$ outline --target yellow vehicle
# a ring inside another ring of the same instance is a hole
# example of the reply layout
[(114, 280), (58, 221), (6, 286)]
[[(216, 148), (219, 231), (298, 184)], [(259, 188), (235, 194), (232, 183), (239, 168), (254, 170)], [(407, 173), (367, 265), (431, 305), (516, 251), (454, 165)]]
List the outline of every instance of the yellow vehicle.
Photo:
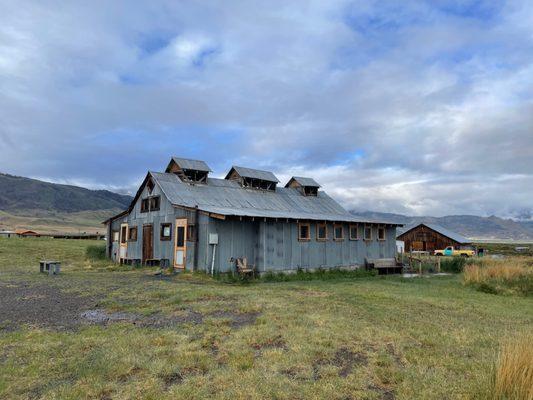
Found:
[(475, 250), (469, 249), (454, 249), (453, 246), (449, 246), (442, 250), (435, 250), (434, 253), (435, 256), (453, 256), (472, 257), (476, 254)]

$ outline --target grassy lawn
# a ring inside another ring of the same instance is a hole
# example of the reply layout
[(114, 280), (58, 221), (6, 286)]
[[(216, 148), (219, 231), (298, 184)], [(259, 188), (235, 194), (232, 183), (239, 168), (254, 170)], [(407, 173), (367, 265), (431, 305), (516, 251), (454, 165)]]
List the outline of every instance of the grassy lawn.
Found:
[[(448, 399), (487, 398), (493, 368), (500, 343), (506, 338), (533, 330), (533, 298), (486, 294), (464, 285), (460, 275), (427, 278), (369, 277), (347, 280), (267, 283), (232, 285), (213, 281), (206, 276), (187, 274), (163, 279), (153, 276), (154, 269), (132, 269), (113, 266), (104, 261), (92, 262), (85, 259), (85, 248), (97, 242), (44, 239), (0, 239), (0, 398), (114, 399), (267, 398), (305, 399)], [(43, 257), (63, 260), (62, 274), (52, 277), (38, 274), (37, 261)], [(80, 316), (90, 309), (92, 318)]]

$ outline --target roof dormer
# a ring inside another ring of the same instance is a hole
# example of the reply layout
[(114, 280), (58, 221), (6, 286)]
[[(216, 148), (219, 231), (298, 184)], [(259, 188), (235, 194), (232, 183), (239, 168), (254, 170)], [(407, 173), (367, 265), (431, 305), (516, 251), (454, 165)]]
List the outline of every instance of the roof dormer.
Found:
[(165, 173), (173, 173), (177, 175), (181, 180), (185, 182), (189, 182), (206, 183), (207, 181), (208, 175), (211, 170), (205, 162), (200, 160), (196, 160), (174, 157), (173, 156), (166, 169)]
[(239, 183), (244, 187), (257, 189), (270, 190), (274, 191), (279, 180), (277, 178), (272, 172), (236, 166), (233, 166), (224, 179), (240, 182)]
[(285, 186), (287, 188), (295, 188), (299, 190), (303, 195), (308, 196), (318, 196), (318, 190), (320, 186), (315, 180), (311, 178), (301, 177), (292, 177)]

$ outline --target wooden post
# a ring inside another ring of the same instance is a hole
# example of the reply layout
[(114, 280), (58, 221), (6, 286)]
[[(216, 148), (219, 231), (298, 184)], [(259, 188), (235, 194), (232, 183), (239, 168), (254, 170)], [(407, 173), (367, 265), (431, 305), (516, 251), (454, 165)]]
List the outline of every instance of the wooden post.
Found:
[(440, 273), (441, 271), (441, 262), (440, 257), (437, 257), (437, 272)]
[(420, 259), (419, 262), (419, 275), (422, 275), (422, 259)]

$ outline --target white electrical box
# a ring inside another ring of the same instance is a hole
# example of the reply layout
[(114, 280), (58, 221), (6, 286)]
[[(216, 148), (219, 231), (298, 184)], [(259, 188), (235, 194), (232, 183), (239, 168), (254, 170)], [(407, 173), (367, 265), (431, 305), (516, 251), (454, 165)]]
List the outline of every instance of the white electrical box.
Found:
[(216, 233), (210, 233), (209, 236), (209, 244), (212, 245), (218, 245), (218, 234)]

